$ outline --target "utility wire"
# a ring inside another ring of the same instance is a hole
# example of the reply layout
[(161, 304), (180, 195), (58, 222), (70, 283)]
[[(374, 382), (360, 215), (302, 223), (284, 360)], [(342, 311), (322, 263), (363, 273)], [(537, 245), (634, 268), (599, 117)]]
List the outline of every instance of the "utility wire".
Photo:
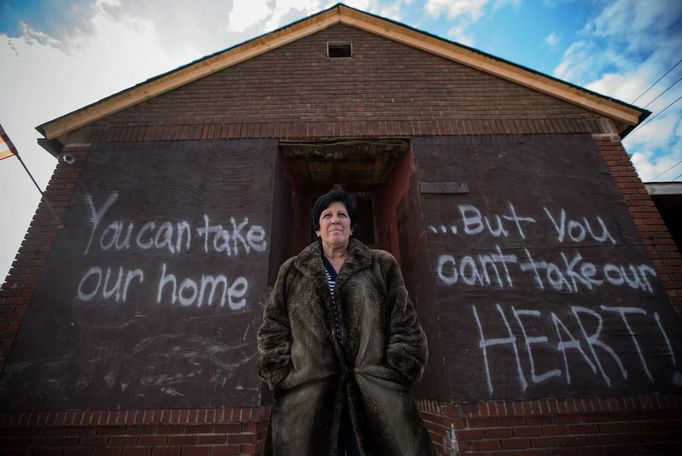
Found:
[(677, 99), (660, 111), (655, 115), (653, 117), (649, 118), (644, 122), (633, 129), (629, 134), (631, 134), (648, 123), (653, 120), (664, 112), (669, 108), (679, 101), (682, 97), (682, 96), (681, 96), (677, 98)]
[(682, 62), (681, 58), (679, 61), (664, 74), (657, 80), (647, 88), (647, 89), (630, 103), (634, 103), (638, 100), (643, 96), (661, 80), (675, 68)]
[(682, 177), (682, 174), (679, 175), (672, 179), (672, 181), (674, 181), (679, 178)]
[(664, 171), (660, 173), (651, 179), (651, 181), (653, 181), (657, 178), (663, 175), (680, 164), (682, 163), (682, 160), (679, 161)]
[(664, 94), (682, 80), (682, 77), (681, 77), (652, 100), (646, 105), (643, 107), (646, 108), (649, 106)]

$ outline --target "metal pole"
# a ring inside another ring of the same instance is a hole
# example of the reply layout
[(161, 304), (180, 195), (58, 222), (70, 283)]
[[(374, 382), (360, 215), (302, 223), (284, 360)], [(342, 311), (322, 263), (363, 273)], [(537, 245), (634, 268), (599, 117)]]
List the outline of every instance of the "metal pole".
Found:
[(64, 227), (64, 226), (61, 220), (53, 207), (44, 193), (40, 188), (38, 184), (30, 172), (21, 158), (17, 153), (16, 156), (27, 173), (40, 193), (43, 201), (46, 205), (50, 211), (52, 215), (56, 221), (59, 229)]
[(56, 212), (54, 208), (49, 201), (44, 193), (40, 188), (38, 184), (25, 164), (19, 154), (17, 149), (9, 138), (4, 130), (0, 124), (0, 133), (3, 139), (7, 144), (7, 145), (14, 155), (19, 161), (41, 195), (42, 200), (46, 205), (50, 211), (52, 215), (56, 221), (59, 228), (63, 228), (63, 224)]

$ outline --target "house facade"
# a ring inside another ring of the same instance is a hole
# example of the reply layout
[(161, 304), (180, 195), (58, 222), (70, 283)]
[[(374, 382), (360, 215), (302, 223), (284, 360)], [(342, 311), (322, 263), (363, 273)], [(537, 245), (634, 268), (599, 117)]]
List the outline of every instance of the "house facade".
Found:
[(358, 237), (371, 246), (388, 250), (399, 260), (410, 295), (429, 339), (430, 362), (416, 390), (420, 411), (440, 454), (668, 453), (680, 439), (682, 371), (678, 365), (682, 338), (682, 258), (620, 142), (648, 112), (457, 44), (339, 4), (313, 16), (145, 82), (38, 127), (44, 147), (60, 160), (46, 192), (64, 223), (59, 228), (41, 203), (0, 294), (3, 370), (0, 379), (0, 445), (14, 454), (257, 454), (263, 443), (271, 398), (255, 372), (256, 337), (264, 302), (281, 263), (311, 242), (310, 209), (315, 198), (338, 182), (359, 196)]

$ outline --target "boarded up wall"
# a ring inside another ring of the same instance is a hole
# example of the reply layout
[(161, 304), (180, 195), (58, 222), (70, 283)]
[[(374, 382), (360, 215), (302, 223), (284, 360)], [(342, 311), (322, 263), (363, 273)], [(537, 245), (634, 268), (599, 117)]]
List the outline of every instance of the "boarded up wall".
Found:
[[(675, 349), (681, 346), (679, 324), (621, 198), (613, 184), (590, 136), (584, 135), (563, 135), (420, 139), (413, 142), (433, 270), (434, 296), (440, 315), (440, 331), (452, 400), (519, 399), (547, 397), (574, 397), (647, 392), (679, 392), (682, 385)], [(468, 186), (450, 186), (459, 193), (438, 193), (432, 184), (448, 181)]]
[(263, 298), (267, 292), (270, 227), (276, 141), (256, 141), (125, 144), (93, 146), (71, 202), (64, 214), (64, 227), (54, 243), (3, 373), (1, 388), (3, 409), (38, 410), (54, 409), (185, 408), (258, 405), (260, 381), (255, 372), (255, 333), (261, 319)]

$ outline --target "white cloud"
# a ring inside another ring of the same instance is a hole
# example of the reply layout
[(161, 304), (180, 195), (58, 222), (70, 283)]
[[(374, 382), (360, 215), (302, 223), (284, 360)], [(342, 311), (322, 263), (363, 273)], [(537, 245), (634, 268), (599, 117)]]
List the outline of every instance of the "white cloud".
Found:
[(398, 0), (383, 6), (379, 8), (378, 13), (380, 16), (397, 21), (402, 21), (403, 19), (402, 11), (403, 5), (408, 3), (401, 0)]
[(77, 41), (84, 37), (93, 35), (95, 31), (92, 21), (98, 10), (98, 2), (94, 0), (74, 0), (70, 2), (60, 2), (59, 7), (52, 6), (50, 13), (50, 20), (45, 22), (42, 30), (37, 24), (31, 23), (30, 18), (20, 22), (21, 36), (30, 44), (36, 43), (54, 47), (68, 53)]
[(671, 181), (673, 180), (680, 181), (680, 174), (682, 174), (682, 164), (678, 164), (682, 159), (682, 153), (672, 153), (657, 157), (653, 151), (645, 149), (633, 154), (632, 161), (637, 171), (642, 182), (650, 182), (654, 180), (660, 182)]
[(635, 72), (626, 74), (614, 73), (609, 73), (603, 74), (601, 78), (586, 85), (586, 88), (602, 94), (611, 96), (617, 99), (630, 101), (633, 99), (632, 94), (639, 93), (647, 89), (647, 82), (649, 78), (648, 72), (640, 70)]
[(615, 38), (626, 41), (628, 45), (628, 50), (633, 51), (652, 48), (658, 44), (657, 35), (664, 32), (678, 21), (682, 12), (682, 3), (678, 0), (662, 0), (652, 1), (630, 0), (617, 0), (606, 5), (600, 15), (586, 25), (585, 31), (597, 37), (608, 38)]
[(660, 181), (681, 180), (678, 175), (682, 174), (682, 165), (677, 166), (672, 170), (666, 171), (673, 165), (682, 160), (682, 107), (672, 108), (650, 121), (644, 123), (628, 135), (623, 143), (626, 150), (633, 153), (632, 158), (633, 163), (641, 179), (645, 182), (653, 180)]
[(428, 0), (424, 8), (429, 15), (435, 18), (439, 17), (444, 14), (450, 19), (461, 18), (476, 21), (482, 17), (484, 8), (487, 4), (487, 0)]
[(634, 0), (619, 0), (612, 3), (608, 3), (599, 15), (585, 25), (580, 33), (581, 38), (566, 49), (563, 60), (553, 71), (556, 76), (583, 85), (593, 82), (603, 77), (605, 73), (637, 73), (643, 65), (653, 76), (662, 74), (667, 68), (660, 68), (677, 61), (682, 53), (682, 29), (679, 25), (682, 21), (682, 2), (663, 0), (656, 2), (642, 2)]
[(555, 32), (553, 32), (545, 38), (545, 43), (550, 46), (554, 46), (558, 43), (560, 39), (558, 34)]
[[(672, 66), (682, 55), (682, 2), (665, 0), (654, 2), (645, 2), (633, 0), (619, 0), (606, 4), (601, 12), (584, 26), (580, 33), (580, 38), (565, 49), (562, 62), (554, 69), (554, 75), (608, 96), (631, 103)], [(625, 148), (632, 156), (632, 161), (643, 181), (672, 179), (681, 173), (668, 173), (658, 176), (662, 171), (682, 158), (682, 105), (678, 103), (656, 118), (653, 117), (682, 94), (682, 85), (667, 92), (652, 104), (652, 100), (682, 75), (682, 71), (674, 71), (637, 101), (638, 106), (646, 107), (653, 112), (650, 120), (629, 134), (624, 141)]]
[(514, 9), (517, 10), (520, 8), (521, 4), (521, 0), (495, 0), (493, 7), (493, 9), (498, 9), (506, 6), (510, 6)]
[(447, 35), (448, 37), (457, 42), (471, 47), (475, 44), (473, 38), (466, 33), (466, 25), (458, 25), (449, 29)]
[(662, 115), (650, 121), (646, 121), (639, 127), (628, 135), (625, 141), (626, 147), (639, 150), (647, 148), (652, 148), (671, 149), (675, 140), (676, 136), (676, 131), (681, 123), (679, 115), (680, 111), (667, 111)]
[(62, 42), (43, 32), (35, 30), (33, 30), (26, 22), (22, 21), (20, 22), (21, 36), (26, 43), (26, 44), (31, 45), (36, 44), (44, 46), (50, 46), (65, 51), (67, 50), (66, 45)]
[[(229, 14), (228, 29), (237, 32), (243, 32), (253, 24), (259, 22), (265, 22), (273, 16), (273, 12), (269, 4), (268, 0), (234, 0), (234, 5)], [(247, 5), (249, 7), (242, 7)]]

